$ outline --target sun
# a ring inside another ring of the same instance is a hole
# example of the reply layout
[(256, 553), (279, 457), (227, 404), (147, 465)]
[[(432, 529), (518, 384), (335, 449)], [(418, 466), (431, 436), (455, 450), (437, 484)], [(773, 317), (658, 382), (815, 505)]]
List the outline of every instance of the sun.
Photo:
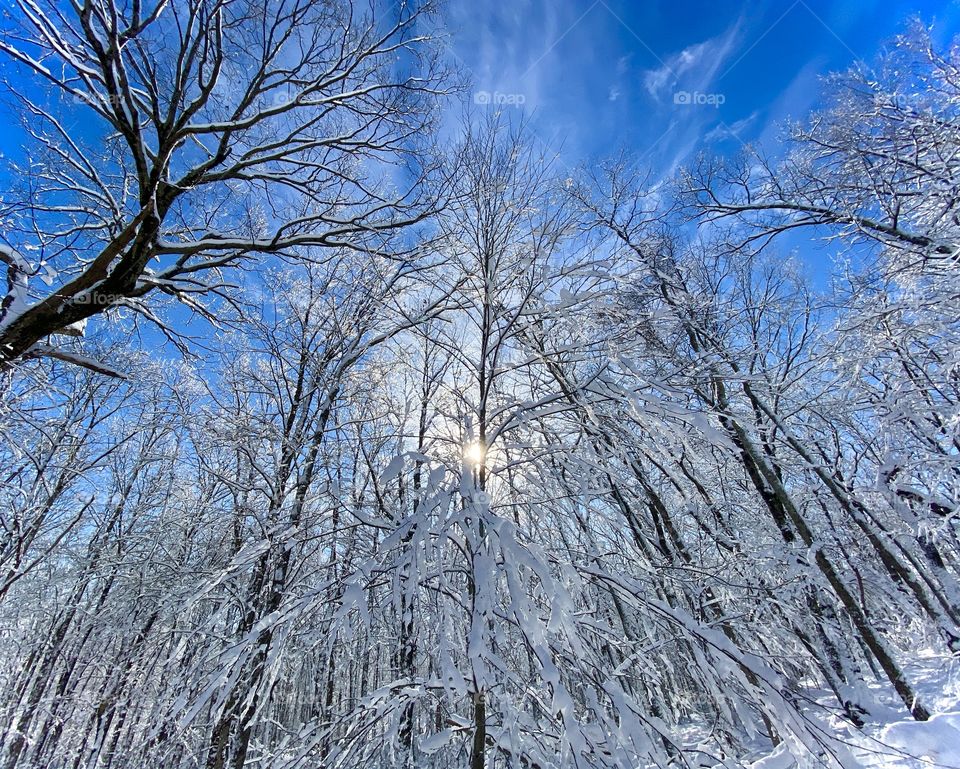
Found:
[(482, 443), (478, 442), (472, 442), (465, 445), (463, 456), (465, 461), (470, 464), (479, 466), (483, 464), (485, 460), (485, 449)]

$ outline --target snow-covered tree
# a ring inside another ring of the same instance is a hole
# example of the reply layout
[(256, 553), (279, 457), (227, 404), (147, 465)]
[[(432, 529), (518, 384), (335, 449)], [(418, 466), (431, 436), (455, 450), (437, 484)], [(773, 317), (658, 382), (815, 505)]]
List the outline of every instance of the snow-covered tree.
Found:
[(4, 245), (0, 252), (6, 277), (0, 311), (0, 363), (40, 356), (64, 355), (51, 335), (81, 332), (87, 318), (122, 306), (176, 337), (179, 330), (156, 311), (155, 298), (164, 294), (207, 316), (216, 316), (216, 298), (228, 298), (237, 268), (263, 263), (266, 256), (302, 260), (304, 247), (351, 247), (421, 219), (434, 208), (428, 143), (444, 76), (430, 40), (430, 3), (354, 7), (354, 3), (299, 0), (201, 0), (60, 3), (23, 1), (5, 14), (1, 48), (23, 118), (24, 160), (8, 168), (20, 187), (3, 199)]

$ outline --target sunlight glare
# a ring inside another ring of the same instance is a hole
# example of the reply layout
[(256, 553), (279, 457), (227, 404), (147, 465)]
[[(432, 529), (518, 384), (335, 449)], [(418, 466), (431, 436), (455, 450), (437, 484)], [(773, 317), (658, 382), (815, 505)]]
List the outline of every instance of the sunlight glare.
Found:
[(464, 460), (470, 464), (479, 466), (483, 464), (485, 459), (485, 451), (483, 445), (479, 442), (471, 442), (464, 447)]

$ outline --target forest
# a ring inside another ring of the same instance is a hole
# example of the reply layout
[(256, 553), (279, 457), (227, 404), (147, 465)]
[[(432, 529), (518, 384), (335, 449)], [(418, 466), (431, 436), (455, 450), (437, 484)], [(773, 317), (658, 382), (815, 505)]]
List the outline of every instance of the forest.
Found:
[[(359, 3), (340, 0), (11, 0), (0, 19), (5, 94), (24, 127), (3, 141), (0, 205), (0, 746), (1, 769), (554, 769), (955, 767), (960, 761), (960, 705), (943, 704), (960, 646), (960, 47), (940, 45), (924, 21), (907, 19), (877, 57), (824, 77), (818, 108), (783, 127), (776, 153), (749, 145), (726, 155), (701, 152), (663, 179), (626, 147), (571, 171), (535, 133), (521, 108), (474, 103), (469, 80), (445, 51), (444, 9), (429, 2)], [(829, 279), (813, 278), (803, 253), (814, 246), (829, 255)]]

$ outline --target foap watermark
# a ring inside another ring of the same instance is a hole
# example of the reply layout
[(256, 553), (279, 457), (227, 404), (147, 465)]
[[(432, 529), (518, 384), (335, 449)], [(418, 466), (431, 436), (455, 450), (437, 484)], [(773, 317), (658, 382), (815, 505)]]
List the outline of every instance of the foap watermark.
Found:
[(924, 105), (919, 94), (877, 93), (873, 99), (875, 107), (880, 109), (891, 108), (894, 110), (906, 112), (919, 112), (923, 109)]
[(673, 99), (674, 105), (711, 106), (717, 108), (725, 103), (726, 98), (724, 94), (720, 93), (704, 93), (696, 91), (692, 92), (682, 90), (674, 93)]
[(80, 305), (110, 306), (124, 303), (125, 299), (124, 295), (114, 294), (101, 294), (97, 293), (83, 292), (72, 298), (72, 303)]
[(118, 94), (110, 94), (88, 93), (77, 92), (72, 95), (72, 102), (76, 105), (97, 107), (101, 109), (111, 109), (116, 110), (122, 108), (126, 103), (124, 97)]
[(487, 105), (520, 107), (525, 104), (526, 99), (524, 94), (520, 93), (507, 93), (483, 91), (479, 91), (474, 94), (474, 103), (480, 105), (487, 106)]

